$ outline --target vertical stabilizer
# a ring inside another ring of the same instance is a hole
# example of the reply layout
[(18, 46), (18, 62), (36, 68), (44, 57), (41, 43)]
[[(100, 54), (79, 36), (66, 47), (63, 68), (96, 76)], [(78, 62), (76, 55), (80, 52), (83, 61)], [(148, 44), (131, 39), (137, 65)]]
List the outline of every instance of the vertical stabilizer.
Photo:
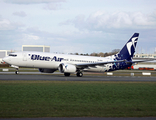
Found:
[(129, 61), (131, 61), (135, 52), (137, 41), (138, 41), (139, 33), (134, 33), (134, 34), (125, 45), (120, 51), (120, 52), (115, 55), (115, 58), (118, 60), (125, 60), (125, 59)]

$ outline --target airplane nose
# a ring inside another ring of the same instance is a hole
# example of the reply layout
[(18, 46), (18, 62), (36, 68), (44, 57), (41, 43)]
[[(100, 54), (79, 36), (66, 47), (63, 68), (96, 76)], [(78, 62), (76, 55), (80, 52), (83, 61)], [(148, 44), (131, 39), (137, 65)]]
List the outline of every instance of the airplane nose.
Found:
[(3, 62), (8, 63), (9, 61), (9, 57), (4, 57), (2, 60)]

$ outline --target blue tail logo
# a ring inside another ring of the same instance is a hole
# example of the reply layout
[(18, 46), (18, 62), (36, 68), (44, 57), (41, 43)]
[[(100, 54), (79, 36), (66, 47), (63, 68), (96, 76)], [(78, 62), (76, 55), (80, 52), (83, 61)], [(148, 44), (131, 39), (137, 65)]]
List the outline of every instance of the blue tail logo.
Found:
[(134, 34), (130, 39), (120, 51), (120, 52), (115, 55), (115, 59), (118, 60), (122, 60), (127, 59), (125, 60), (131, 61), (135, 52), (136, 45), (138, 40), (139, 34), (140, 33), (134, 33)]

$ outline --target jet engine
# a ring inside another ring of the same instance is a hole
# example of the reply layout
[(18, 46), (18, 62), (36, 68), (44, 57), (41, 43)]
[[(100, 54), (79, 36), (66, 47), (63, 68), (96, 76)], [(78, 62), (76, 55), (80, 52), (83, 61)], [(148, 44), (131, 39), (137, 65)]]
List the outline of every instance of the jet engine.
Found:
[(58, 68), (61, 73), (75, 73), (76, 71), (76, 66), (71, 64), (67, 64), (61, 63)]
[(45, 73), (52, 73), (56, 71), (56, 69), (51, 69), (39, 68), (39, 71)]

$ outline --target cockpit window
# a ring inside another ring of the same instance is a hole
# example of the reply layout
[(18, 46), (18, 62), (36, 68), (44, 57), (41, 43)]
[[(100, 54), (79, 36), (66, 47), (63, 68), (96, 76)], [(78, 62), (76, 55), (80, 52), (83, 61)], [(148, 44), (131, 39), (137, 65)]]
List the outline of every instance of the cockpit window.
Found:
[(16, 56), (18, 55), (14, 54), (9, 54), (9, 56), (17, 57)]

